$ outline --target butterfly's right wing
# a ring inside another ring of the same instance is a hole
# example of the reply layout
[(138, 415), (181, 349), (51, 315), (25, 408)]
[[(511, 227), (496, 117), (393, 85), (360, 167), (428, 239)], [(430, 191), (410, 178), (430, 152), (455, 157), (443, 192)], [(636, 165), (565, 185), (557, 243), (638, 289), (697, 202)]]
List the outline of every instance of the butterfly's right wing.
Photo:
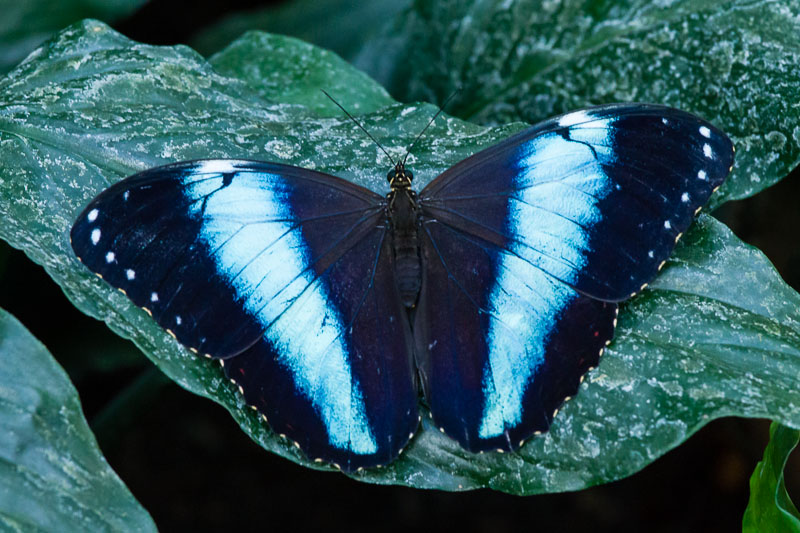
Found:
[(417, 400), (407, 318), (393, 280), (382, 196), (335, 177), (300, 168), (254, 161), (208, 160), (173, 164), (145, 171), (115, 184), (90, 203), (76, 221), (71, 236), (76, 255), (93, 271), (149, 312), (160, 325), (191, 349), (226, 362), (227, 375), (239, 385), (247, 401), (267, 417), (272, 429), (294, 440), (311, 458), (336, 463), (347, 470), (389, 462), (399, 453), (418, 423)]
[(600, 352), (613, 335), (617, 305), (652, 280), (695, 215), (728, 174), (734, 161), (731, 141), (711, 124), (680, 110), (644, 104), (618, 104), (587, 109), (545, 121), (463, 161), (443, 173), (418, 194), (423, 216), (421, 240), (424, 277), (414, 326), (419, 370), (425, 395), (437, 425), (471, 451), (512, 450), (537, 431), (546, 431), (564, 399), (576, 393), (582, 376), (598, 362)]

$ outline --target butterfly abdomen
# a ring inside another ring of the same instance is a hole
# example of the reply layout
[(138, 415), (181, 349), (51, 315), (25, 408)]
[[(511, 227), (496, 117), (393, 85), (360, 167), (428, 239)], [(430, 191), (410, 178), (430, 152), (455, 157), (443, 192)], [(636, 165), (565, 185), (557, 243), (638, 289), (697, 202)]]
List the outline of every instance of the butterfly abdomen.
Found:
[(393, 192), (390, 201), (389, 215), (392, 232), (392, 244), (394, 255), (395, 277), (403, 305), (408, 308), (414, 307), (417, 301), (421, 285), (421, 263), (419, 249), (418, 227), (419, 213), (416, 201), (416, 195), (409, 189), (403, 189)]

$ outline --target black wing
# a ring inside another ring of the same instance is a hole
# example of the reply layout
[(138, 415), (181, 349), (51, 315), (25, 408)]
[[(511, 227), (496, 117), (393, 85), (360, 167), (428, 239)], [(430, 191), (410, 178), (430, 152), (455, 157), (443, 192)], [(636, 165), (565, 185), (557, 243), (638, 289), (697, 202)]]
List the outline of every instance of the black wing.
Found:
[(469, 450), (513, 449), (534, 432), (547, 430), (555, 411), (565, 398), (575, 393), (585, 371), (596, 364), (603, 347), (613, 337), (617, 302), (632, 296), (655, 276), (682, 233), (728, 174), (734, 160), (731, 140), (710, 124), (684, 112), (659, 106), (629, 104), (597, 107), (551, 119), (459, 163), (430, 183), (420, 194), (423, 217), (423, 259), (425, 279), (414, 327), (417, 356), (425, 394), (437, 424)]
[(150, 312), (157, 322), (186, 346), (215, 358), (225, 359), (228, 375), (242, 387), (245, 398), (267, 416), (274, 430), (295, 439), (308, 454), (349, 470), (388, 462), (398, 454), (417, 424), (416, 392), (406, 316), (391, 277), (391, 254), (386, 252), (385, 199), (367, 190), (334, 177), (296, 167), (251, 161), (210, 160), (180, 163), (145, 171), (110, 187), (91, 202), (77, 220), (71, 234), (74, 251), (88, 267)]

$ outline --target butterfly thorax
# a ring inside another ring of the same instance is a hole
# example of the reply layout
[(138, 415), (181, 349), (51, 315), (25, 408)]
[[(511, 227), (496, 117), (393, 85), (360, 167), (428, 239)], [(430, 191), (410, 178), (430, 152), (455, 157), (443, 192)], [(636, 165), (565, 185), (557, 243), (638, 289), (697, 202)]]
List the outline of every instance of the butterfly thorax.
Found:
[(411, 189), (412, 173), (404, 169), (403, 163), (399, 162), (387, 176), (391, 189), (387, 196), (387, 216), (391, 234), (394, 259), (395, 277), (403, 304), (408, 308), (413, 308), (417, 301), (421, 284), (421, 265), (419, 247), (419, 211), (416, 193)]

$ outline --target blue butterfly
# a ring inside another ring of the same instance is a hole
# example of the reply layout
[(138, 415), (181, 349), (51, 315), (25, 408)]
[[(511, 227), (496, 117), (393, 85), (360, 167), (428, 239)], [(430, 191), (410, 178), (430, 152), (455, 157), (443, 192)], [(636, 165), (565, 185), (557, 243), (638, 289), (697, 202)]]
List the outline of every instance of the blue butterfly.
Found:
[(417, 193), (411, 187), (413, 175), (400, 160), (388, 174), (389, 192), (384, 196), (341, 179), (311, 170), (269, 162), (221, 159), (181, 162), (144, 171), (109, 187), (88, 204), (70, 231), (75, 254), (90, 269), (143, 308), (170, 334), (192, 351), (222, 361), (225, 372), (276, 432), (294, 441), (308, 457), (349, 471), (389, 463), (399, 455), (419, 426), (419, 387), (436, 426), (470, 452), (516, 450), (531, 436), (548, 430), (560, 405), (574, 394), (613, 336), (619, 302), (633, 296), (655, 277), (683, 232), (732, 169), (733, 145), (723, 132), (691, 114), (656, 105), (624, 104), (590, 108), (550, 119), (457, 163)]

